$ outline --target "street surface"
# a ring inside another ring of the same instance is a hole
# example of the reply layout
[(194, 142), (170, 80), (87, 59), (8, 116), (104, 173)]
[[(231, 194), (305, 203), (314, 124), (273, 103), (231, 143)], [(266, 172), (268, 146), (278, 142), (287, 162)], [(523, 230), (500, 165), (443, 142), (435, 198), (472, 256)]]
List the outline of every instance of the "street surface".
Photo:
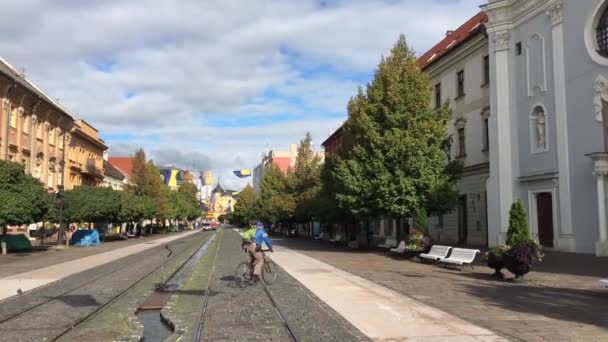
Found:
[[(272, 285), (254, 284), (244, 287), (237, 286), (234, 276), (236, 266), (247, 258), (240, 248), (241, 237), (231, 226), (214, 232), (191, 232), (114, 245), (105, 244), (103, 251), (74, 260), (39, 268), (40, 263), (32, 258), (31, 269), (23, 273), (34, 278), (57, 279), (45, 285), (0, 301), (0, 341), (136, 341), (145, 336), (147, 341), (160, 340), (161, 335), (167, 336), (167, 341), (293, 341), (292, 333), (298, 341), (552, 341), (608, 341), (608, 296), (588, 285), (590, 277), (581, 269), (577, 275), (536, 272), (531, 273), (529, 284), (521, 285), (491, 280), (485, 267), (459, 271), (389, 257), (380, 251), (356, 252), (327, 242), (275, 238), (276, 250), (270, 257), (280, 266), (278, 278)], [(138, 311), (143, 302), (153, 296), (160, 280), (176, 284), (161, 311)], [(66, 260), (60, 253), (84, 253), (86, 249), (48, 253), (50, 259)], [(167, 254), (166, 242), (174, 252), (162, 267)], [(0, 279), (0, 283), (7, 284), (6, 278), (19, 278), (17, 273)], [(23, 255), (22, 266), (34, 255)], [(64, 270), (79, 264), (81, 269)], [(556, 262), (548, 260), (546, 268)], [(570, 270), (564, 260), (564, 271)]]

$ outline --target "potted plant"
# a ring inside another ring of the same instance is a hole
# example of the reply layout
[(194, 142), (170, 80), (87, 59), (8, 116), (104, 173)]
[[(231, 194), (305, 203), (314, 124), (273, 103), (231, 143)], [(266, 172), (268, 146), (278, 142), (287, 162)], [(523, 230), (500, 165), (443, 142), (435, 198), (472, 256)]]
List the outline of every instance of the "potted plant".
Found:
[(503, 279), (504, 275), (502, 274), (501, 269), (504, 268), (504, 259), (506, 251), (508, 251), (508, 247), (503, 245), (501, 246), (493, 247), (488, 250), (485, 254), (485, 258), (488, 266), (489, 267), (495, 270), (495, 273), (491, 275), (496, 278)]
[(531, 239), (528, 223), (527, 214), (522, 202), (518, 199), (512, 206), (509, 215), (509, 226), (507, 234), (507, 245), (511, 247), (503, 253), (503, 262), (505, 267), (516, 276), (516, 281), (523, 282), (523, 276), (529, 272), (531, 266), (534, 262), (538, 262), (542, 260), (542, 255), (541, 248), (536, 242)]
[(504, 266), (512, 273), (516, 276), (515, 281), (519, 282), (523, 282), (523, 276), (529, 272), (532, 264), (538, 262), (542, 261), (543, 254), (540, 245), (534, 241), (529, 240), (520, 242), (510, 248), (504, 255)]

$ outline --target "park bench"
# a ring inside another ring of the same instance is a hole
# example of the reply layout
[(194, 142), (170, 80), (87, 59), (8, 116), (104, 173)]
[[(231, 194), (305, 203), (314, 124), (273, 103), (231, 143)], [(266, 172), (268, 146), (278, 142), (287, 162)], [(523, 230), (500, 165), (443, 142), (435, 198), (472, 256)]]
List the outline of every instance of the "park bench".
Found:
[(324, 240), (324, 232), (322, 232), (317, 236), (313, 237), (314, 240)]
[(433, 245), (430, 250), (429, 253), (423, 253), (418, 256), (422, 259), (428, 259), (432, 260), (437, 261), (441, 259), (447, 258), (447, 257), (449, 253), (452, 249), (452, 247), (448, 246), (437, 245)]
[(331, 242), (341, 242), (342, 240), (342, 236), (339, 232), (335, 237), (336, 238), (332, 239), (328, 240)]
[(605, 288), (608, 288), (608, 279), (602, 279), (599, 281), (600, 285), (601, 286)]
[(405, 245), (406, 247), (405, 241), (401, 241), (397, 247), (395, 248), (391, 248), (390, 251), (391, 253), (404, 254), (406, 250)]
[(397, 246), (397, 242), (395, 238), (386, 238), (385, 242), (382, 244), (377, 245), (377, 247), (382, 248), (394, 248)]
[(479, 250), (458, 248), (453, 248), (451, 253), (449, 257), (439, 259), (437, 263), (443, 263), (447, 264), (458, 265), (462, 269), (463, 266), (468, 265), (472, 268), (474, 267), (470, 264), (474, 261), (476, 254), (481, 252)]

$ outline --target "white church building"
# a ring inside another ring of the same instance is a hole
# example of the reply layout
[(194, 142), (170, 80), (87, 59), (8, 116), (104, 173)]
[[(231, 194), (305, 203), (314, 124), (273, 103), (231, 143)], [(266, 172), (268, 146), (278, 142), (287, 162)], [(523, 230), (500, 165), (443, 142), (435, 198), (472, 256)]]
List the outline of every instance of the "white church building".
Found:
[(557, 250), (608, 255), (606, 216), (606, 178), (608, 171), (608, 0), (490, 0), (482, 8), (489, 19), (485, 25), (489, 43), (490, 85), (489, 146), (489, 178), (487, 182), (488, 245), (492, 246), (505, 241), (511, 203), (520, 198), (528, 209), (531, 232), (543, 246)]

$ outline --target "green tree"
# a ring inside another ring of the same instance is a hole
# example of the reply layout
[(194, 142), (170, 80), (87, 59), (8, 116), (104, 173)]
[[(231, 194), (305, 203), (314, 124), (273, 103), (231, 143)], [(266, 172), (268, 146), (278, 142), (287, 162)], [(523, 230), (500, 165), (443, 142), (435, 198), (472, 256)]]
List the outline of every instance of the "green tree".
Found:
[(145, 188), (148, 181), (149, 175), (149, 171), (144, 150), (140, 148), (136, 150), (133, 160), (132, 165), (132, 171), (130, 191), (139, 196), (145, 195)]
[(321, 190), (321, 184), (320, 180), (322, 164), (322, 158), (312, 149), (312, 137), (308, 131), (305, 137), (300, 143), (293, 173), (292, 187), (293, 187), (293, 196), (295, 200), (295, 206), (294, 210), (295, 216), (295, 220), (299, 222), (307, 222), (315, 218), (319, 218), (318, 205), (319, 197)]
[(43, 184), (29, 175), (25, 174), (23, 166), (14, 162), (4, 161), (0, 161), (0, 223), (3, 235), (7, 235), (7, 225), (18, 225), (32, 223), (42, 218), (48, 205), (48, 198), (45, 192)]
[(414, 52), (408, 46), (402, 34), (388, 56), (381, 59), (373, 80), (367, 85), (365, 93), (362, 89), (348, 103), (348, 128), (343, 144), (343, 154), (336, 162), (333, 172), (334, 180), (338, 183), (336, 197), (339, 205), (361, 219), (411, 216), (417, 208), (425, 208), (438, 198), (432, 195), (450, 186), (451, 176), (445, 172), (449, 161), (443, 147), (448, 139), (446, 122), (449, 114), (447, 106), (436, 110), (430, 109), (431, 89), (429, 78), (418, 68)]
[(121, 217), (121, 200), (118, 192), (106, 187), (79, 186), (71, 190), (65, 192), (64, 199), (64, 214), (69, 221), (76, 222), (93, 222), (104, 221), (117, 222)]
[(530, 239), (530, 233), (528, 223), (527, 214), (522, 202), (519, 198), (518, 200), (513, 203), (509, 213), (509, 225), (507, 233), (507, 239), (506, 243), (509, 247), (515, 245), (520, 242), (529, 241)]
[(273, 164), (266, 168), (262, 181), (260, 195), (255, 203), (260, 217), (266, 222), (273, 223), (283, 222), (292, 217), (295, 209), (295, 201), (292, 195), (288, 193), (287, 178), (281, 171), (277, 165)]
[(244, 225), (248, 224), (248, 222), (256, 219), (256, 198), (253, 189), (251, 185), (247, 184), (244, 189), (240, 192), (238, 200), (234, 207), (234, 212), (231, 214), (229, 219), (240, 225)]
[(415, 216), (415, 220), (416, 228), (422, 233), (426, 236), (429, 236), (428, 223), (428, 219), (426, 209), (422, 208), (418, 208), (416, 211)]
[(142, 189), (141, 195), (150, 197), (155, 199), (157, 207), (156, 210), (156, 219), (163, 223), (169, 216), (169, 201), (168, 197), (170, 191), (168, 187), (164, 185), (159, 169), (154, 164), (152, 160), (149, 160), (146, 164), (146, 169), (145, 182)]

